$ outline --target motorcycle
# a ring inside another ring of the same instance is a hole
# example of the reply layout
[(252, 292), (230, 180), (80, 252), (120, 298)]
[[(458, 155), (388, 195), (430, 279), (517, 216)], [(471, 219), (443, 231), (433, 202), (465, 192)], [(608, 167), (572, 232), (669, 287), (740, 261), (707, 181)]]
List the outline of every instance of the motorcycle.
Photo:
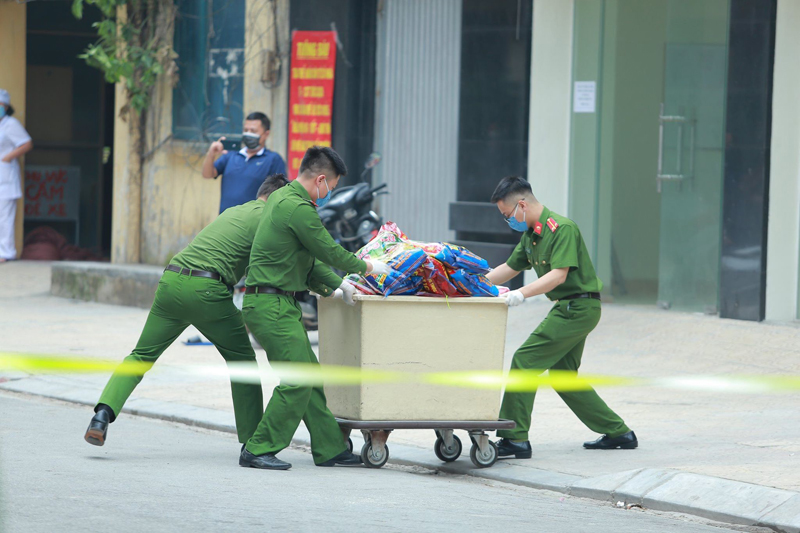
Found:
[[(317, 209), (322, 223), (337, 243), (349, 251), (355, 253), (374, 238), (383, 224), (383, 219), (372, 208), (377, 196), (389, 194), (387, 183), (372, 188), (363, 178), (379, 164), (382, 155), (374, 151), (366, 161), (360, 177), (360, 182), (355, 185), (333, 190), (331, 200), (323, 207)], [(298, 299), (303, 313), (303, 323), (307, 330), (312, 331), (317, 329), (318, 321), (316, 299), (304, 292)], [(341, 275), (346, 273), (336, 271)]]

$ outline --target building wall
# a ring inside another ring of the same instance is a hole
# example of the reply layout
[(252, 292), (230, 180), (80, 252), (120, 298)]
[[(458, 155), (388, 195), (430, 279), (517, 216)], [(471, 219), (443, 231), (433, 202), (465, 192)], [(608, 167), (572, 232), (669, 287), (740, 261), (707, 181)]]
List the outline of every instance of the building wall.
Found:
[(529, 136), (529, 162), (528, 175), (537, 197), (551, 209), (568, 216), (569, 135), (570, 127), (572, 71), (573, 21), (574, 0), (538, 0), (534, 2), (533, 24), (531, 97)]
[[(172, 256), (183, 248), (197, 233), (217, 216), (220, 197), (220, 180), (204, 180), (200, 171), (209, 144), (174, 140), (170, 138), (172, 127), (172, 85), (165, 78), (157, 91), (147, 120), (146, 142), (151, 152), (145, 162), (141, 187), (136, 184), (129, 170), (131, 147), (134, 143), (127, 123), (117, 118), (115, 124), (114, 214), (113, 219), (112, 262), (131, 263), (166, 264)], [(273, 22), (273, 13), (268, 0), (247, 0), (246, 48), (244, 98), (244, 111), (260, 110), (268, 114), (273, 121), (267, 147), (285, 157), (287, 135), (289, 40), (288, 14), (289, 0), (278, 0), (277, 7), (279, 20), (277, 26)], [(283, 63), (279, 86), (272, 88), (262, 82), (264, 50), (274, 49), (276, 26)], [(123, 101), (123, 90), (117, 87), (117, 116)]]
[[(142, 186), (142, 200), (140, 258), (139, 262), (150, 264), (165, 264), (193, 238), (198, 232), (215, 218), (218, 213), (220, 180), (205, 180), (201, 174), (202, 163), (208, 146), (204, 144), (179, 141), (169, 141), (156, 151), (145, 165)], [(156, 98), (160, 103), (160, 113), (151, 114), (148, 123), (148, 146), (156, 146), (170, 135), (172, 124), (172, 86), (165, 81), (159, 88)]]
[[(531, 78), (528, 176), (537, 197), (551, 209), (569, 217), (569, 176), (573, 25), (574, 0), (534, 0)], [(526, 274), (526, 283), (534, 280), (536, 274), (529, 270)]]
[[(719, 305), (720, 317), (758, 321), (765, 319), (766, 303), (766, 289), (769, 171), (771, 138), (770, 133), (775, 30), (778, 1), (755, 2), (751, 0), (730, 0), (730, 29), (728, 36), (729, 55), (727, 69), (726, 147), (724, 157), (724, 182), (722, 198), (722, 231), (720, 266)], [(742, 263), (741, 258), (746, 254), (750, 260)], [(734, 53), (738, 50), (747, 50), (746, 54)]]
[[(16, 118), (25, 126), (26, 106), (26, 29), (27, 25), (26, 14), (26, 5), (13, 2), (0, 2), (0, 66), (0, 87), (9, 91)], [(16, 244), (18, 257), (21, 253), (23, 240), (23, 226), (24, 200), (19, 199), (16, 217)]]
[[(597, 93), (595, 112), (571, 113), (569, 177), (569, 211), (572, 218), (580, 227), (590, 254), (601, 279), (610, 279), (598, 261), (599, 251), (604, 249), (608, 238), (599, 242), (598, 218), (608, 210), (604, 207), (611, 204), (609, 199), (600, 206), (599, 194), (608, 196), (611, 190), (610, 184), (601, 183), (599, 166), (601, 143), (604, 150), (611, 146), (611, 136), (602, 136), (600, 129), (608, 129), (609, 122), (613, 122), (613, 89), (606, 90), (605, 84), (614, 84), (613, 66), (614, 54), (606, 51), (615, 48), (607, 43), (604, 37), (605, 23), (605, 13), (611, 11), (606, 2), (597, 2), (593, 0), (575, 0), (572, 61), (573, 82), (595, 82)], [(607, 17), (615, 21), (615, 17)]]
[(128, 123), (119, 118), (124, 102), (125, 89), (123, 83), (118, 83), (115, 88), (115, 110), (113, 159), (114, 163), (113, 176), (111, 263), (138, 263), (140, 259), (140, 234), (141, 224), (140, 217), (142, 200), (140, 183), (132, 177), (130, 166), (131, 128)]
[[(271, 131), (267, 144), (268, 148), (278, 153), (286, 160), (288, 141), (288, 107), (290, 35), (289, 18), (290, 0), (276, 0), (277, 24), (273, 20), (272, 2), (268, 0), (247, 0), (246, 5), (247, 18), (246, 23), (245, 46), (247, 53), (247, 59), (245, 63), (244, 105), (245, 113), (258, 110), (267, 114), (271, 120)], [(268, 86), (262, 79), (264, 68), (263, 60), (268, 52), (274, 52), (277, 45), (282, 56), (282, 70), (280, 76), (280, 83), (274, 87)]]
[(784, 321), (798, 319), (798, 268), (800, 244), (800, 99), (800, 72), (797, 59), (800, 53), (800, 3), (795, 0), (779, 0), (777, 6), (775, 54), (773, 81), (773, 102), (769, 188), (769, 205), (767, 255), (766, 319)]

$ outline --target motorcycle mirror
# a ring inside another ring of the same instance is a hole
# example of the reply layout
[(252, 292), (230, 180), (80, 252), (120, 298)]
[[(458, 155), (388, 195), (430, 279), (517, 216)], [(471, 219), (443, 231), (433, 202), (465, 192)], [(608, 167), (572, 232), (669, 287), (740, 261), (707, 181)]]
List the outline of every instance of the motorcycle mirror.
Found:
[(364, 165), (364, 169), (371, 169), (377, 166), (380, 162), (382, 157), (379, 152), (372, 152), (369, 156)]

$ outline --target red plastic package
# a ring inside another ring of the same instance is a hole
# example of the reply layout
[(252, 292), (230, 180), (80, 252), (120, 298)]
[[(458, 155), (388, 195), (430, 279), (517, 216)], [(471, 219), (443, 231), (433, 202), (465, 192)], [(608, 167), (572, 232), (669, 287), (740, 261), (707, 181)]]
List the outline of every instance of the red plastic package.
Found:
[(423, 280), (423, 288), (425, 292), (432, 294), (446, 296), (456, 296), (460, 294), (457, 288), (449, 279), (444, 266), (441, 262), (428, 255), (426, 263), (420, 269)]

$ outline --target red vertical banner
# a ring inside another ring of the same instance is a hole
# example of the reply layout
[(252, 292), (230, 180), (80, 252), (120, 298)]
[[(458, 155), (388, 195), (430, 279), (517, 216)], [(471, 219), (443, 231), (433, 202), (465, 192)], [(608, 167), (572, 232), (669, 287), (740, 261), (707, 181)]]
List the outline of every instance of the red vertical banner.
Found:
[(288, 166), (289, 180), (297, 177), (300, 164), (307, 148), (314, 145), (331, 146), (331, 124), (336, 56), (335, 33), (331, 31), (294, 31), (292, 40), (290, 90)]

